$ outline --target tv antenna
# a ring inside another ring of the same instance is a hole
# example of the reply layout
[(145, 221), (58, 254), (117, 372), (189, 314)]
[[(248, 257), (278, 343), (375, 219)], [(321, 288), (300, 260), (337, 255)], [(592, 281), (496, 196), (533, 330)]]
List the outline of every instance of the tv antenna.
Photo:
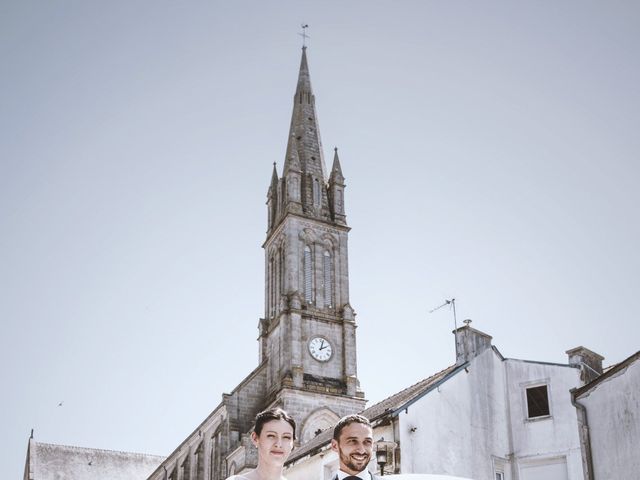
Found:
[(458, 352), (457, 329), (457, 320), (455, 304), (455, 298), (450, 299), (446, 299), (442, 304), (428, 312), (431, 314), (435, 312), (446, 306), (450, 306), (453, 312), (454, 328), (455, 346), (456, 358), (456, 362), (458, 357)]

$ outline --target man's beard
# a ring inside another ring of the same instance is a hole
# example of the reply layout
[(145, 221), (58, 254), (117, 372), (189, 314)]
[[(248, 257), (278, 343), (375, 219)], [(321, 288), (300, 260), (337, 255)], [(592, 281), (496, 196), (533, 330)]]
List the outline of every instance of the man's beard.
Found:
[(365, 454), (366, 459), (365, 457), (362, 461), (360, 465), (355, 464), (356, 460), (352, 459), (351, 456), (344, 454), (342, 449), (338, 447), (340, 459), (342, 463), (352, 471), (355, 472), (359, 472), (365, 469), (368, 464), (370, 460), (370, 455)]

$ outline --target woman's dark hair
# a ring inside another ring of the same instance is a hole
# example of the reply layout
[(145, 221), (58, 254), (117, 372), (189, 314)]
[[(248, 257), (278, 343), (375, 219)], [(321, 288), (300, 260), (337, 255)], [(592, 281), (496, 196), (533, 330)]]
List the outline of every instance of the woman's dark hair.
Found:
[(274, 408), (263, 411), (257, 414), (255, 418), (254, 428), (254, 432), (259, 436), (265, 423), (275, 420), (283, 420), (290, 424), (293, 430), (293, 435), (294, 441), (296, 438), (295, 434), (296, 430), (296, 424), (292, 417), (288, 413), (283, 410), (279, 408)]

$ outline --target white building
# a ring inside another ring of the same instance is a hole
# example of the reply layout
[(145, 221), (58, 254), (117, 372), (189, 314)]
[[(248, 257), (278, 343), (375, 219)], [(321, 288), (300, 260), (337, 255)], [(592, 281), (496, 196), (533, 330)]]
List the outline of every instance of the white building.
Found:
[[(491, 337), (467, 325), (457, 330), (457, 360), (456, 364), (386, 399), (362, 412), (374, 423), (374, 439), (382, 449), (389, 449), (384, 473), (424, 473), (453, 475), (483, 480), (582, 480), (583, 472), (576, 414), (571, 402), (571, 389), (582, 385), (580, 366), (570, 360), (585, 348), (574, 349), (567, 365), (504, 358), (491, 343)], [(337, 456), (328, 449), (332, 431), (326, 431), (292, 454), (287, 473), (289, 480), (312, 478), (327, 479), (337, 464)], [(380, 471), (373, 460), (371, 470)]]
[(586, 385), (571, 392), (578, 415), (585, 473), (585, 480), (603, 479), (634, 480), (640, 478), (640, 455), (637, 450), (640, 442), (640, 350)]

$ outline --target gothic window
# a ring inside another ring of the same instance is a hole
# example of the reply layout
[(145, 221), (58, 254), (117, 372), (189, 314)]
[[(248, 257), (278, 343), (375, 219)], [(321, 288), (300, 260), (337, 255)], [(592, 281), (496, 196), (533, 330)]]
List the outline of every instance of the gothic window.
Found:
[(195, 476), (195, 480), (204, 480), (204, 465), (205, 461), (204, 454), (203, 441), (201, 441), (195, 451), (194, 456), (194, 462), (196, 467)]
[(299, 200), (299, 192), (298, 179), (297, 177), (293, 177), (288, 179), (288, 188), (287, 186), (288, 197), (290, 200), (297, 201)]
[(331, 255), (329, 251), (325, 250), (323, 256), (323, 276), (324, 298), (324, 307), (331, 307), (333, 303), (332, 301), (333, 291), (333, 283), (332, 266)]
[(210, 480), (219, 480), (221, 476), (220, 473), (220, 462), (221, 464), (220, 454), (221, 434), (219, 430), (211, 436), (210, 443)]
[(181, 478), (183, 480), (191, 480), (191, 464), (190, 460), (191, 458), (189, 453), (187, 453), (187, 455), (180, 468), (181, 468), (182, 473)]
[(284, 282), (284, 270), (285, 258), (284, 249), (281, 247), (279, 250), (279, 292), (281, 296), (285, 291)]
[(305, 443), (317, 436), (319, 430), (320, 432), (332, 428), (339, 419), (339, 417), (331, 410), (325, 407), (321, 407), (321, 408), (311, 413), (304, 421), (301, 426), (301, 431), (300, 436), (302, 443)]
[(269, 278), (268, 276), (269, 284), (268, 288), (269, 296), (269, 312), (272, 317), (274, 315), (275, 299), (275, 262), (273, 256), (269, 260)]
[(313, 276), (312, 253), (311, 248), (307, 245), (304, 249), (303, 267), (304, 277), (304, 292), (305, 300), (308, 304), (313, 302)]
[(215, 446), (215, 435), (212, 435), (210, 442), (209, 472), (210, 477), (209, 480), (216, 480), (215, 469), (216, 465), (215, 458), (216, 451)]

